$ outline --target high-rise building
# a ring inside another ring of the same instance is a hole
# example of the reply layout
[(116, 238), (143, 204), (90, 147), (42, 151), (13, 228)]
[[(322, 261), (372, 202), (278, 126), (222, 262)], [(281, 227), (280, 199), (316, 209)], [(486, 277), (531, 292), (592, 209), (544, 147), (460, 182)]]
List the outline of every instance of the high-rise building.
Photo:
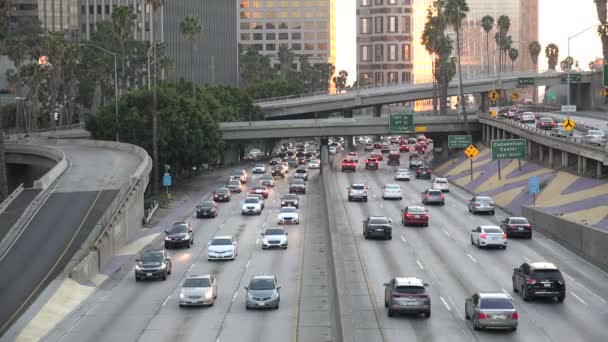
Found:
[[(113, 7), (126, 5), (130, 7), (136, 15), (133, 37), (136, 40), (154, 40), (151, 31), (158, 28), (152, 26), (160, 21), (153, 18), (151, 6), (146, 0), (38, 0), (39, 2), (60, 3), (69, 3), (68, 13), (70, 14), (68, 18), (76, 17), (78, 21), (74, 24), (75, 26), (74, 30), (79, 32), (78, 38), (84, 40), (89, 40), (93, 32), (95, 32), (97, 23), (104, 21), (111, 21)], [(160, 35), (155, 35), (155, 40), (162, 40)], [(46, 9), (47, 16), (54, 17)], [(42, 20), (44, 27), (47, 20)], [(154, 20), (154, 24), (150, 24)], [(72, 28), (72, 23), (69, 28)]]
[(285, 44), (297, 55), (308, 55), (310, 64), (323, 63), (335, 63), (335, 0), (240, 0), (239, 17), (239, 44), (245, 49), (251, 47), (270, 58), (273, 65), (279, 65), (278, 54), (280, 45)]

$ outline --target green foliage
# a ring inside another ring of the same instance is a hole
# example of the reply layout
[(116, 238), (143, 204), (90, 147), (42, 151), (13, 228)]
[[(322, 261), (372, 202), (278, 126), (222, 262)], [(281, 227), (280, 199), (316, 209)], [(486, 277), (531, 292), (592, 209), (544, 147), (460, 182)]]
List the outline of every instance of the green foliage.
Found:
[(551, 70), (555, 70), (555, 68), (558, 62), (559, 54), (559, 49), (556, 44), (551, 43), (546, 46), (545, 51), (545, 55), (548, 60), (548, 68)]
[(487, 35), (493, 29), (494, 25), (494, 19), (493, 17), (489, 15), (485, 15), (481, 20), (481, 25), (483, 29), (486, 33)]
[(532, 60), (535, 65), (538, 63), (538, 57), (542, 49), (541, 44), (537, 41), (533, 41), (528, 44), (528, 46), (529, 52)]
[(346, 86), (348, 76), (348, 72), (345, 70), (341, 70), (338, 74), (338, 75), (333, 78), (333, 81), (337, 90), (342, 90), (347, 87)]
[(269, 80), (263, 81), (255, 85), (249, 87), (245, 90), (252, 98), (257, 99), (270, 98), (274, 97), (287, 96), (296, 94), (300, 94), (304, 92), (304, 85), (302, 81), (294, 80), (273, 79)]

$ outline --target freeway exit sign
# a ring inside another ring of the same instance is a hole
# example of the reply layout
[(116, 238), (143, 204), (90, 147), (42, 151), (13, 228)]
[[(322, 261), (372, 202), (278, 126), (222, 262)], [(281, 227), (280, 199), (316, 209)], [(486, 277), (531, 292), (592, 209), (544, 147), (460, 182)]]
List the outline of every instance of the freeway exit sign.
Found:
[(526, 139), (508, 139), (506, 140), (495, 140), (491, 142), (491, 152), (492, 160), (498, 160), (525, 159), (526, 155)]
[(568, 75), (570, 79), (570, 83), (574, 83), (582, 81), (581, 80), (581, 75), (579, 74), (562, 74), (561, 77), (561, 83), (563, 84), (567, 84), (568, 82)]
[(410, 133), (414, 131), (413, 114), (391, 114), (389, 118), (389, 133)]
[(518, 80), (518, 86), (521, 87), (530, 86), (534, 86), (535, 82), (533, 77), (519, 77)]
[(448, 148), (452, 149), (453, 148), (466, 148), (471, 145), (472, 145), (472, 136), (470, 135), (448, 135)]

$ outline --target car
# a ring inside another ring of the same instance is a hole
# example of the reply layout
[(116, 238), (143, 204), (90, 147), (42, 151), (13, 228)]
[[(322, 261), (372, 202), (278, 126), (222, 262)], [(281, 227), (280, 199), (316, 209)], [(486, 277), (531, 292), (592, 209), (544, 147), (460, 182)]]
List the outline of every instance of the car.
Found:
[(398, 151), (391, 151), (388, 156), (387, 159), (387, 165), (400, 165), (400, 157), (401, 157)]
[(399, 152), (409, 152), (410, 150), (409, 145), (408, 147), (407, 143), (405, 144), (401, 144), (399, 147)]
[(363, 221), (363, 235), (365, 239), (375, 236), (381, 237), (385, 239), (392, 240), (392, 219), (382, 216), (371, 216), (364, 220)]
[(341, 171), (344, 172), (348, 170), (349, 171), (356, 172), (356, 167), (357, 163), (354, 160), (350, 159), (346, 158), (348, 159), (344, 159), (341, 164)]
[(568, 138), (573, 137), (573, 132), (571, 131), (569, 131), (564, 127), (560, 125), (561, 126), (551, 129), (550, 134), (550, 136), (560, 138)]
[(353, 160), (356, 164), (358, 161), (358, 156), (357, 152), (348, 152), (347, 157), (348, 159)]
[(383, 161), (384, 156), (383, 155), (382, 153), (374, 152), (370, 154), (369, 158), (372, 159), (377, 159), (379, 161)]
[(232, 193), (240, 193), (242, 192), (244, 188), (241, 182), (237, 179), (233, 179), (228, 182), (226, 186), (230, 191)]
[(257, 197), (256, 197), (251, 196), (244, 199), (241, 208), (242, 215), (261, 215), (261, 211), (263, 210), (262, 204), (263, 202)]
[(298, 193), (305, 194), (306, 192), (306, 185), (303, 179), (292, 179), (289, 185), (289, 193)]
[(416, 179), (420, 179), (424, 178), (427, 179), (431, 179), (431, 170), (430, 168), (425, 166), (421, 166), (416, 169), (415, 177)]
[(528, 221), (525, 217), (507, 217), (502, 221), (500, 226), (507, 235), (508, 238), (515, 236), (522, 236), (531, 239), (533, 234), (533, 227)]
[(427, 139), (425, 135), (424, 134), (420, 134), (416, 136), (417, 143), (418, 142), (423, 141)]
[(435, 204), (444, 205), (445, 203), (445, 195), (439, 190), (430, 189), (426, 189), (425, 191), (421, 193), (422, 195), (422, 203), (425, 204)]
[(517, 121), (521, 121), (521, 119), (525, 110), (521, 109), (518, 109), (514, 114), (512, 118), (513, 120)]
[(513, 268), (512, 283), (514, 292), (519, 292), (525, 302), (537, 298), (554, 298), (560, 303), (564, 301), (566, 294), (566, 284), (561, 272), (554, 264), (547, 262), (530, 262), (522, 264), (519, 268)]
[(288, 224), (292, 223), (295, 224), (299, 224), (299, 211), (297, 208), (293, 207), (289, 207), (285, 206), (287, 207), (281, 207), (278, 214), (278, 224)]
[(281, 287), (278, 283), (277, 278), (273, 275), (254, 275), (250, 280), (248, 286), (244, 287), (246, 294), (246, 302), (245, 304), (246, 310), (255, 309), (278, 309), (280, 304), (280, 291)]
[(583, 142), (590, 145), (601, 146), (607, 143), (607, 136), (605, 132), (601, 130), (595, 129), (589, 129), (586, 135), (582, 136), (581, 138)]
[(256, 160), (256, 156), (250, 154), (246, 154), (243, 158), (244, 161), (252, 161)]
[(207, 257), (208, 261), (215, 260), (235, 260), (238, 254), (237, 241), (231, 236), (218, 236), (214, 237), (209, 241), (207, 249)]
[(516, 112), (517, 112), (517, 108), (509, 108), (507, 112), (503, 113), (505, 115), (500, 115), (506, 118), (512, 119)]
[(288, 157), (287, 159), (286, 157), (287, 165), (290, 167), (295, 167), (299, 166), (299, 160), (296, 158), (292, 157)]
[(393, 144), (398, 144), (399, 142), (399, 138), (397, 137), (390, 137), (389, 140), (390, 143)]
[(370, 143), (368, 143), (364, 145), (364, 150), (365, 152), (369, 152), (373, 151), (374, 147), (374, 144)]
[(261, 209), (264, 210), (265, 206), (265, 199), (263, 195), (261, 194), (251, 194), (247, 197), (254, 197), (258, 199), (261, 204)]
[(418, 168), (423, 166), (423, 160), (418, 158), (411, 158), (409, 162), (409, 169), (412, 170), (418, 169)]
[(376, 169), (376, 171), (379, 167), (379, 163), (378, 159), (372, 158), (368, 158), (365, 162), (365, 169)]
[(425, 153), (427, 148), (420, 143), (417, 144), (411, 149), (416, 152), (420, 155)]
[(491, 215), (495, 215), (495, 204), (492, 198), (488, 196), (475, 196), (468, 202), (468, 209), (470, 213), (475, 214), (483, 212), (488, 213)]
[(268, 198), (269, 194), (269, 190), (267, 187), (260, 184), (252, 186), (250, 193), (252, 195), (259, 194), (257, 195), (261, 195), (265, 198), (264, 199)]
[(215, 218), (218, 214), (218, 206), (216, 202), (212, 201), (202, 201), (197, 205), (196, 210), (196, 217), (198, 218), (211, 217)]
[(390, 145), (383, 145), (380, 150), (382, 154), (383, 153), (389, 153), (390, 151)]
[(412, 137), (410, 139), (409, 137), (407, 141), (408, 143), (409, 144), (415, 144), (417, 143), (417, 139)]
[(388, 308), (388, 316), (391, 317), (397, 313), (418, 314), (424, 314), (425, 318), (431, 317), (431, 301), (426, 289), (429, 284), (422, 282), (420, 279), (412, 277), (397, 277), (392, 279), (388, 282), (383, 284), (385, 288), (384, 303), (385, 307)]
[(287, 239), (288, 234), (283, 227), (274, 227), (272, 228), (266, 228), (262, 234), (261, 232), (261, 241), (262, 249), (279, 248), (284, 249), (288, 249), (288, 237)]
[(418, 151), (417, 151), (412, 148), (410, 153), (409, 154), (408, 158), (410, 161), (415, 158), (419, 158), (421, 157), (421, 153)]
[(224, 187), (222, 187), (214, 191), (213, 196), (213, 200), (216, 202), (229, 202), (231, 199), (231, 193), (229, 189)]
[(267, 187), (274, 187), (274, 177), (271, 175), (266, 174), (261, 177), (260, 178), (259, 183), (260, 181), (260, 185)]
[(440, 190), (443, 192), (448, 192), (450, 191), (448, 179), (440, 177), (437, 177), (432, 181), (431, 188), (436, 190)]
[(368, 189), (366, 185), (362, 184), (352, 184), (351, 186), (347, 188), (348, 192), (348, 201), (350, 202), (357, 199), (367, 202), (368, 198)]
[(298, 165), (305, 165), (308, 161), (309, 160), (305, 157), (307, 156), (301, 156), (297, 158), (298, 162)]
[(292, 207), (299, 208), (299, 200), (297, 195), (289, 193), (290, 194), (284, 194), (281, 198), (281, 207)]
[(279, 167), (280, 165), (282, 169), (284, 174), (289, 173), (289, 163), (288, 165), (287, 161), (283, 161), (279, 163)]
[(507, 236), (504, 232), (499, 226), (489, 225), (481, 225), (471, 231), (470, 238), (471, 244), (475, 245), (479, 248), (486, 247), (497, 247), (505, 249), (507, 246)]
[(328, 150), (329, 154), (331, 155), (335, 155), (337, 152), (337, 148), (332, 146), (330, 146)]
[(415, 225), (428, 226), (429, 220), (429, 214), (427, 209), (421, 206), (406, 206), (402, 211), (402, 224), (405, 226), (411, 225)]
[(261, 174), (266, 173), (266, 166), (263, 164), (257, 164), (253, 167), (252, 172), (252, 173), (257, 174)]
[(314, 158), (313, 159), (312, 158), (308, 164), (308, 168), (311, 169), (320, 169), (321, 165), (321, 163), (320, 159)]
[(536, 117), (534, 113), (530, 112), (524, 112), (521, 116), (520, 122), (523, 123), (535, 123), (536, 119)]
[(176, 246), (180, 246), (188, 248), (192, 247), (194, 237), (194, 233), (191, 226), (188, 222), (174, 222), (170, 229), (165, 231), (164, 248), (170, 248)]
[(382, 143), (380, 142), (373, 142), (373, 149), (381, 149), (382, 145)]
[(236, 169), (232, 174), (232, 176), (237, 178), (242, 182), (240, 183), (246, 184), (248, 180), (248, 174), (246, 170), (244, 169)]
[(390, 184), (386, 184), (383, 188), (382, 198), (385, 199), (395, 199), (402, 200), (402, 191), (400, 185), (392, 183)]
[(410, 173), (408, 169), (398, 169), (396, 173), (395, 174), (394, 179), (398, 181), (401, 180), (410, 181)]
[(272, 166), (278, 165), (278, 164), (281, 160), (280, 158), (274, 157), (276, 158), (272, 158), (269, 162), (269, 165)]
[(170, 275), (172, 271), (172, 263), (170, 258), (165, 250), (146, 250), (136, 259), (136, 263), (134, 271), (135, 279), (136, 281), (148, 279), (159, 279), (166, 280), (168, 275)]
[(278, 177), (285, 178), (285, 173), (284, 168), (280, 165), (275, 165), (277, 166), (273, 166), (271, 170), (271, 175), (274, 177)]
[(309, 180), (308, 179), (308, 170), (304, 167), (301, 166), (296, 169), (293, 177), (295, 178), (293, 179), (301, 179), (305, 181)]
[(552, 129), (556, 127), (556, 124), (552, 118), (548, 117), (543, 117), (539, 119), (536, 124), (536, 127), (540, 129), (544, 129), (548, 130)]
[(516, 330), (518, 325), (518, 314), (510, 296), (504, 292), (484, 292), (476, 293), (465, 300), (465, 319), (472, 320), (474, 330), (484, 329), (488, 328)]
[(217, 282), (215, 277), (207, 274), (208, 275), (191, 275), (185, 278), (179, 293), (179, 307), (190, 306), (213, 306), (218, 293), (217, 288)]

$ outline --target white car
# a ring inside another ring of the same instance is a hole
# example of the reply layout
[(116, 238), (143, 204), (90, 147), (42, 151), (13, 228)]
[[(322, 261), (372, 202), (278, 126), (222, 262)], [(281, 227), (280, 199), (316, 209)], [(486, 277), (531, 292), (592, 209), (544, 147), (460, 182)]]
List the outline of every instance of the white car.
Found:
[(337, 148), (333, 146), (330, 146), (329, 149), (329, 154), (331, 155), (335, 155), (337, 152)]
[(395, 180), (401, 180), (410, 181), (410, 173), (408, 169), (398, 169), (394, 177)]
[(478, 246), (479, 248), (492, 246), (494, 247), (507, 248), (507, 236), (504, 232), (499, 226), (489, 225), (481, 225), (471, 231), (470, 240), (471, 238), (471, 244)]
[(358, 156), (357, 152), (348, 152), (347, 157), (345, 157), (354, 161), (356, 164), (358, 161)]
[(243, 202), (241, 212), (242, 210), (242, 215), (260, 215), (263, 207), (263, 202), (257, 197), (250, 196), (252, 197), (247, 197)]
[(274, 248), (278, 248), (287, 249), (288, 245), (288, 241), (287, 237), (288, 233), (281, 227), (276, 227), (272, 228), (268, 228), (261, 234), (262, 238), (261, 241), (263, 249)]
[(434, 179), (432, 183), (431, 188), (436, 190), (440, 190), (443, 192), (449, 192), (449, 183), (447, 178), (440, 178), (438, 177)]
[(524, 112), (521, 117), (521, 122), (524, 123), (535, 123), (536, 119), (535, 114), (531, 112)]
[(235, 239), (231, 236), (215, 236), (208, 244), (208, 260), (234, 260), (238, 254), (237, 243)]
[(278, 224), (286, 224), (288, 223), (299, 224), (299, 209), (298, 209), (294, 207), (282, 207), (279, 212), (278, 217)]
[(401, 200), (402, 198), (402, 191), (400, 185), (396, 184), (386, 184), (383, 189), (382, 198), (385, 199), (397, 199)]
[(266, 166), (263, 164), (256, 164), (253, 169), (252, 172), (255, 173), (266, 173)]
[(318, 159), (311, 159), (309, 163), (308, 164), (308, 168), (311, 169), (319, 169), (321, 165), (321, 161)]

